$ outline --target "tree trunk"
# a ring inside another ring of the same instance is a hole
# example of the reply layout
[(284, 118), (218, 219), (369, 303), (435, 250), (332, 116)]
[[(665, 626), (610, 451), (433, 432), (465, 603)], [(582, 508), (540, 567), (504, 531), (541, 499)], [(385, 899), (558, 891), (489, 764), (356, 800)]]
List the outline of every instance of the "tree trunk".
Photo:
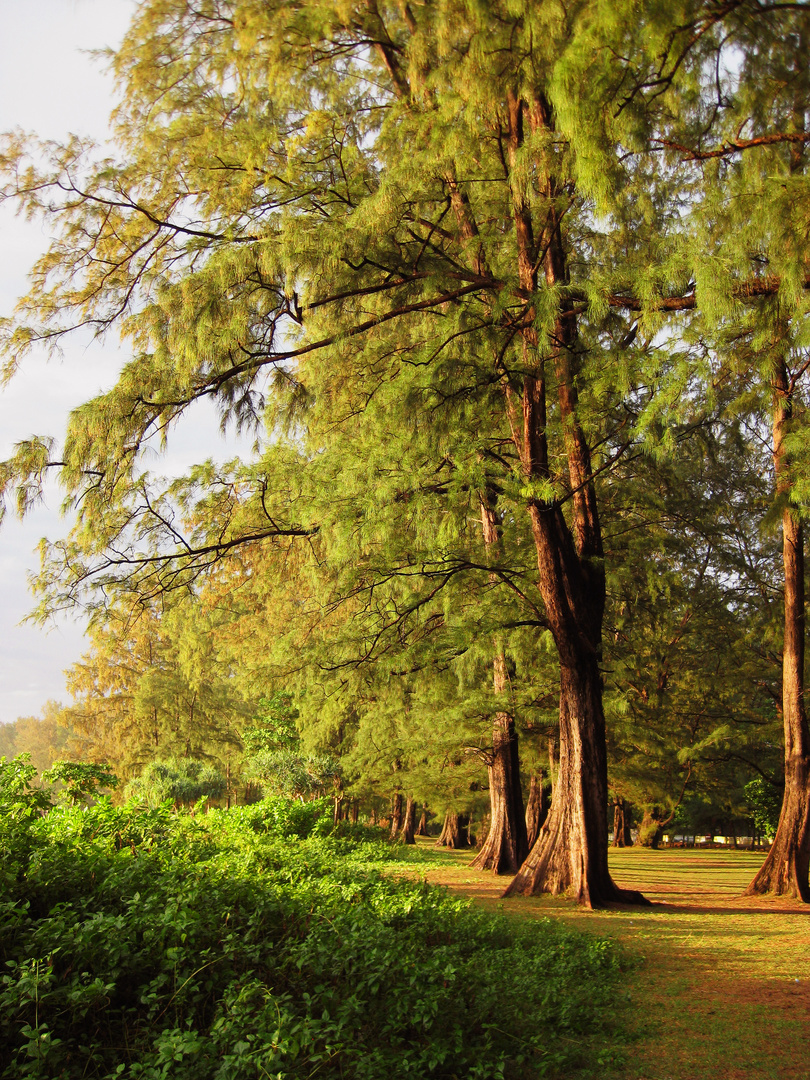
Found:
[(403, 807), (403, 797), (401, 792), (397, 791), (392, 795), (392, 809), (390, 835), (392, 839), (396, 839), (402, 827)]
[[(594, 908), (613, 901), (645, 903), (639, 893), (621, 890), (612, 882), (607, 865), (607, 760), (600, 665), (605, 592), (604, 554), (588, 437), (580, 421), (577, 382), (581, 354), (576, 315), (571, 301), (562, 297), (553, 331), (541, 344), (529, 310), (523, 332), (524, 375), (520, 408), (511, 387), (507, 394), (508, 419), (524, 476), (554, 490), (553, 498), (528, 497), (527, 506), (537, 555), (538, 581), (546, 619), (560, 659), (559, 767), (551, 810), (528, 857), (505, 894), (570, 893), (583, 905)], [(546, 161), (537, 160), (538, 195), (543, 201), (540, 233), (535, 239), (531, 208), (520, 180), (511, 188), (519, 283), (529, 296), (537, 290), (539, 266), (550, 288), (566, 286), (568, 276), (557, 181)], [(509, 164), (515, 166), (524, 143), (524, 127), (527, 123), (535, 133), (554, 135), (551, 105), (541, 93), (524, 100), (507, 90)], [(564, 491), (556, 467), (551, 467), (547, 439), (546, 368), (552, 365), (568, 467)]]
[(546, 818), (548, 811), (545, 801), (542, 770), (538, 774), (532, 773), (530, 777), (530, 787), (525, 816), (528, 849), (531, 849), (536, 841), (540, 829)]
[(352, 799), (351, 803), (350, 818), (352, 824), (357, 824), (359, 816), (359, 799)]
[(623, 799), (617, 798), (614, 802), (614, 821), (613, 826), (614, 838), (612, 844), (613, 847), (623, 847), (628, 846), (626, 843), (625, 810), (625, 804)]
[(749, 895), (771, 894), (789, 895), (810, 903), (808, 873), (810, 866), (810, 738), (804, 700), (805, 608), (803, 528), (796, 509), (787, 502), (791, 484), (789, 465), (784, 443), (792, 413), (792, 396), (785, 362), (780, 359), (775, 376), (777, 398), (774, 425), (774, 458), (777, 492), (785, 501), (782, 517), (784, 578), (784, 624), (782, 698), (785, 750), (785, 789), (779, 821), (772, 846), (761, 869), (747, 889)]
[(455, 849), (469, 847), (467, 830), (469, 816), (448, 811), (446, 814), (442, 831), (435, 846), (443, 846)]
[(631, 830), (632, 826), (632, 806), (622, 798), (617, 798), (614, 802), (614, 834), (613, 847), (628, 847), (633, 845)]
[(495, 719), (492, 758), (489, 770), (491, 816), (489, 832), (481, 850), (472, 863), (475, 868), (492, 870), (496, 874), (515, 873), (528, 853), (527, 835), (519, 773), (518, 742), (512, 717), (503, 712), (497, 714)]
[[(490, 824), (488, 834), (472, 864), (475, 868), (492, 870), (495, 874), (515, 873), (528, 853), (528, 847), (519, 766), (518, 736), (515, 730), (513, 717), (505, 711), (497, 711), (493, 723), (493, 745), (488, 767), (490, 799)], [(497, 495), (489, 488), (480, 498), (483, 536), (488, 561), (498, 553), (500, 543), (499, 525), (495, 507)], [(496, 701), (503, 700), (508, 684), (506, 660), (501, 643), (496, 639), (494, 643), (493, 676), (493, 688)], [(489, 577), (493, 584), (498, 580), (493, 572)]]
[(625, 847), (633, 846), (632, 830), (633, 824), (633, 806), (629, 803), (623, 800), (623, 841)]
[(415, 835), (426, 836), (427, 834), (427, 805), (423, 803), (421, 814), (417, 827), (415, 831)]
[(601, 678), (596, 657), (584, 658), (578, 668), (561, 665), (560, 728), (560, 763), (556, 795), (547, 819), (531, 852), (504, 895), (532, 895), (543, 892), (569, 893), (587, 907), (598, 907), (610, 902), (647, 903), (640, 893), (618, 888), (611, 879), (607, 863), (607, 771), (601, 693)]
[(406, 808), (401, 831), (401, 839), (406, 844), (415, 844), (415, 802), (413, 798), (408, 796), (406, 802)]
[(475, 846), (476, 850), (480, 852), (484, 845), (489, 834), (490, 828), (490, 814), (485, 814), (481, 816), (480, 828), (474, 829), (473, 822), (471, 819), (468, 829), (468, 833), (471, 845)]

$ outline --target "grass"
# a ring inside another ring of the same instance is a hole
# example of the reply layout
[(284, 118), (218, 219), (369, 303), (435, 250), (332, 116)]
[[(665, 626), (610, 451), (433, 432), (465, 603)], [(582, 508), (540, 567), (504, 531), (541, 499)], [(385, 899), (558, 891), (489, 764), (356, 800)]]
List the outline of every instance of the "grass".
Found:
[(640, 963), (626, 976), (624, 1018), (630, 1041), (619, 1035), (616, 1047), (605, 1046), (599, 1054), (604, 1062), (613, 1057), (614, 1067), (600, 1067), (598, 1075), (611, 1080), (810, 1080), (810, 910), (792, 901), (744, 897), (742, 893), (763, 860), (761, 853), (708, 850), (615, 850), (610, 855), (611, 872), (618, 884), (642, 890), (655, 906), (645, 909), (627, 907), (588, 913), (562, 898), (499, 898), (506, 880), (470, 869), (471, 853), (439, 851), (422, 839), (420, 869), (429, 880), (516, 920), (550, 917), (619, 940)]

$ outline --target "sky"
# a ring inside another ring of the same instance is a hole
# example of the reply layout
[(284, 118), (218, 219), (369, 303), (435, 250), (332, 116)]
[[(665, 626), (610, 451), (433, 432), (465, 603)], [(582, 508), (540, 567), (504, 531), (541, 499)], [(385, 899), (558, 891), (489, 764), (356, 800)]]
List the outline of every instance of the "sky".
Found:
[[(88, 55), (88, 51), (116, 46), (126, 30), (135, 0), (0, 0), (3, 32), (0, 36), (0, 133), (18, 128), (61, 142), (71, 133), (103, 141), (107, 134), (107, 119), (114, 102), (114, 88), (102, 61)], [(20, 624), (36, 602), (28, 589), (28, 576), (40, 565), (36, 547), (41, 536), (56, 540), (69, 526), (59, 515), (61, 494), (54, 484), (47, 490), (45, 503), (20, 523), (9, 515), (0, 529), (0, 723), (39, 714), (48, 698), (68, 702), (63, 671), (87, 649), (81, 621), (67, 618), (48, 628)], [(103, 344), (76, 337), (64, 350), (61, 359), (49, 360), (43, 355), (32, 355), (12, 382), (0, 391), (0, 460), (11, 454), (14, 443), (33, 434), (62, 436), (69, 410), (113, 384), (124, 357), (112, 338)], [(44, 225), (19, 219), (7, 203), (0, 207), (0, 317), (11, 315), (16, 299), (26, 291), (27, 271), (49, 241)], [(205, 407), (178, 431), (158, 471), (176, 476), (187, 464), (210, 457), (232, 457), (238, 444), (221, 440), (214, 411)]]

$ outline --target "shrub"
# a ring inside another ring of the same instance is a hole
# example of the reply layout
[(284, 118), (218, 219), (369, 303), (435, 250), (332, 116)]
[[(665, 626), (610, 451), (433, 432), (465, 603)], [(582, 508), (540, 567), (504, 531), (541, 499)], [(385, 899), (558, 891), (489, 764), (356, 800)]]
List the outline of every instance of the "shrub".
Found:
[(127, 794), (144, 801), (151, 807), (169, 800), (178, 806), (191, 806), (203, 799), (219, 799), (226, 791), (226, 778), (211, 764), (189, 758), (155, 760), (146, 766), (141, 775), (130, 783)]
[(0, 950), (5, 971), (0, 989), (0, 1077), (159, 1080), (250, 1080), (254, 1078), (383, 1080), (389, 1076), (484, 1079), (549, 1075), (574, 1066), (581, 1037), (612, 1021), (609, 1004), (618, 963), (609, 943), (574, 933), (546, 920), (517, 930), (421, 882), (387, 878), (363, 864), (369, 855), (396, 851), (371, 830), (324, 834), (327, 805), (266, 803), (193, 817), (164, 806), (147, 811), (102, 800), (96, 807), (57, 807), (46, 817), (8, 819), (0, 828), (5, 873), (0, 901)]

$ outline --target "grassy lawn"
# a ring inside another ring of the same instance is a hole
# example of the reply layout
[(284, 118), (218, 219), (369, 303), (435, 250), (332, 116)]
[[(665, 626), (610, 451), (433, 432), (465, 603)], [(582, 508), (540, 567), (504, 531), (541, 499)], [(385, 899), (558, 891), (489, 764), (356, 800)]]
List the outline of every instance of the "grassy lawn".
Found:
[(422, 851), (428, 863), (420, 869), (431, 882), (443, 885), (513, 919), (552, 917), (618, 939), (638, 962), (627, 975), (627, 1021), (632, 1040), (617, 1048), (615, 1068), (598, 1072), (611, 1080), (810, 1080), (810, 909), (790, 901), (752, 899), (741, 895), (762, 861), (761, 853), (707, 850), (615, 850), (610, 858), (613, 877), (621, 885), (640, 889), (655, 903), (652, 908), (585, 912), (564, 899), (547, 897), (499, 899), (505, 880), (470, 869), (471, 853), (438, 851), (422, 839)]

